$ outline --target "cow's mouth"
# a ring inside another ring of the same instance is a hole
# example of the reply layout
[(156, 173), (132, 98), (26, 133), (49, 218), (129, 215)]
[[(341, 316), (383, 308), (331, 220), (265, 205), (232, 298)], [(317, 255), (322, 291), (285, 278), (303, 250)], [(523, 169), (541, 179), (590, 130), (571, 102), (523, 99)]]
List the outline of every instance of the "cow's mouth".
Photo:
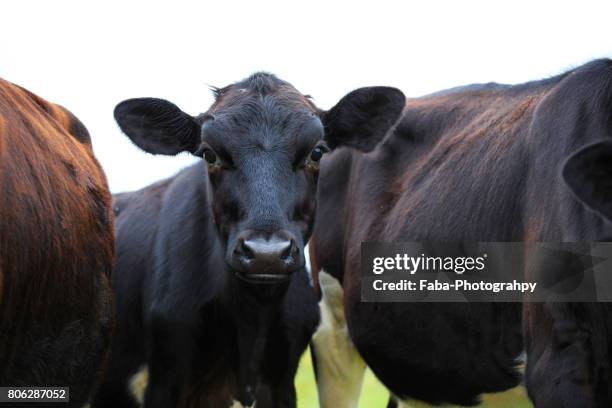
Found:
[(280, 273), (276, 274), (262, 273), (251, 273), (235, 272), (235, 275), (240, 279), (246, 282), (256, 284), (278, 284), (287, 282), (291, 279), (292, 273)]

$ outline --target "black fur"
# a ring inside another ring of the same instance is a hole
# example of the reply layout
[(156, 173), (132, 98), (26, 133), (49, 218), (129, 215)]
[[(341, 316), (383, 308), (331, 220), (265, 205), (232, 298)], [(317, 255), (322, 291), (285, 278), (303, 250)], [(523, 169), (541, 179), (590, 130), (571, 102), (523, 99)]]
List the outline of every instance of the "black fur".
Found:
[[(141, 365), (148, 365), (150, 377), (145, 399), (146, 407), (202, 406), (215, 407), (229, 406), (233, 398), (248, 406), (257, 400), (257, 407), (291, 407), (296, 405), (293, 381), (300, 357), (319, 321), (317, 299), (304, 267), (303, 248), (310, 235), (314, 214), (318, 164), (310, 159), (312, 150), (323, 143), (325, 126), (333, 129), (334, 124), (304, 96), (287, 83), (269, 74), (258, 73), (243, 81), (215, 91), (216, 101), (206, 113), (192, 118), (168, 102), (150, 99), (138, 99), (120, 103), (115, 115), (121, 127), (136, 144), (151, 153), (174, 154), (183, 151), (203, 153), (209, 164), (203, 161), (168, 179), (136, 192), (116, 196), (117, 232), (117, 263), (113, 277), (117, 301), (117, 332), (106, 380), (96, 397), (92, 407), (134, 406), (127, 390), (127, 381)], [(292, 238), (299, 249), (297, 269), (285, 283), (252, 283), (232, 265), (243, 231), (253, 231), (266, 237), (282, 232)], [(367, 116), (380, 122), (379, 103), (363, 104), (360, 97), (356, 103), (345, 102), (338, 110), (346, 127), (351, 117), (360, 118), (359, 125), (367, 126)], [(376, 138), (380, 130), (374, 127), (357, 135), (361, 139)], [(383, 87), (382, 94), (393, 93), (399, 102), (398, 92)], [(392, 126), (389, 114), (383, 114), (385, 126)], [(375, 87), (366, 94), (377, 94)]]
[(589, 145), (572, 155), (566, 163), (563, 169), (563, 177), (578, 199), (582, 201), (589, 207), (605, 216), (608, 220), (612, 219), (612, 140), (604, 140)]

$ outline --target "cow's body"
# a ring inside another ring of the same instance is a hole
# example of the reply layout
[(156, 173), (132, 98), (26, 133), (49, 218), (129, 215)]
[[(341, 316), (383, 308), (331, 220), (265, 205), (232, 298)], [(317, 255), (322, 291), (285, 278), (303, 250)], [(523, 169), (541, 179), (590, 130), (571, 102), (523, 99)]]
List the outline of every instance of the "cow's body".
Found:
[[(612, 61), (596, 61), (556, 78), (515, 86), (491, 84), (460, 88), (408, 101), (404, 115), (394, 131), (369, 155), (340, 149), (322, 163), (318, 196), (317, 219), (311, 243), (316, 269), (323, 269), (343, 282), (345, 309), (351, 339), (370, 367), (395, 395), (439, 403), (473, 404), (479, 393), (504, 390), (519, 383), (514, 360), (522, 350), (520, 304), (444, 304), (360, 303), (360, 242), (365, 241), (566, 241), (592, 240), (609, 235), (610, 225), (576, 201), (560, 177), (561, 166), (568, 155), (584, 144), (612, 135)], [(586, 331), (577, 326), (580, 306), (531, 304), (525, 307), (525, 334), (528, 363), (526, 378), (530, 395), (539, 406), (588, 406), (594, 395), (589, 377), (595, 367), (589, 364), (595, 356), (584, 341)], [(559, 348), (557, 326), (571, 327), (563, 333), (565, 348)]]
[(181, 406), (229, 407), (234, 399), (245, 406), (272, 407), (292, 407), (296, 404), (293, 380), (299, 360), (319, 321), (317, 300), (305, 269), (304, 247), (312, 232), (320, 158), (333, 147), (346, 146), (368, 151), (381, 139), (400, 116), (406, 98), (399, 90), (387, 87), (360, 88), (349, 93), (327, 112), (320, 109), (287, 82), (267, 73), (256, 73), (245, 79), (214, 91), (215, 101), (205, 112), (193, 117), (169, 101), (156, 98), (136, 98), (121, 102), (114, 111), (119, 126), (134, 143), (149, 153), (171, 155), (187, 151), (203, 159), (174, 177), (136, 192), (117, 196), (118, 259), (113, 279), (117, 302), (117, 332), (107, 377), (92, 406), (97, 408), (135, 405), (128, 392), (129, 377), (143, 364), (149, 365), (149, 379), (144, 403), (147, 408), (165, 408)]
[(70, 386), (70, 402), (76, 407), (86, 402), (100, 372), (109, 348), (113, 318), (110, 277), (113, 261), (113, 219), (111, 211), (111, 199), (104, 174), (94, 156), (87, 130), (70, 112), (12, 84), (0, 79), (0, 386)]
[[(101, 388), (95, 406), (116, 406), (129, 400), (127, 385), (130, 377), (143, 365), (147, 365), (164, 390), (170, 389), (180, 395), (179, 406), (223, 407), (231, 405), (232, 399), (246, 398), (252, 392), (259, 407), (282, 407), (295, 405), (294, 378), (300, 356), (306, 348), (319, 319), (316, 297), (311, 287), (305, 270), (295, 272), (287, 290), (285, 285), (270, 284), (266, 287), (253, 288), (229, 272), (207, 202), (207, 183), (205, 164), (198, 163), (168, 180), (160, 182), (137, 192), (120, 194), (116, 197), (115, 208), (117, 215), (117, 263), (113, 278), (118, 301), (117, 334), (105, 385)], [(151, 406), (163, 406), (164, 396), (148, 395)]]

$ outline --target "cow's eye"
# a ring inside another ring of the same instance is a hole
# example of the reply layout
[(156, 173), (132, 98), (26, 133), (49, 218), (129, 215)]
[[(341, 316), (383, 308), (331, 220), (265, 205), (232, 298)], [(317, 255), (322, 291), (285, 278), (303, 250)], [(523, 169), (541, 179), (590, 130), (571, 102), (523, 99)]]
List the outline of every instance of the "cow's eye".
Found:
[(203, 158), (206, 162), (209, 168), (209, 171), (214, 170), (225, 169), (232, 168), (233, 164), (230, 156), (226, 154), (222, 151), (215, 151), (211, 146), (204, 142), (194, 154)]
[(324, 153), (324, 152), (321, 146), (317, 146), (311, 151), (310, 158), (312, 161), (317, 162), (321, 159)]
[(310, 153), (306, 161), (305, 166), (308, 169), (314, 170), (318, 169), (319, 163), (324, 154), (330, 150), (324, 143), (321, 143), (316, 146)]
[(216, 165), (218, 161), (218, 158), (216, 154), (213, 150), (209, 148), (205, 148), (203, 152), (203, 157), (209, 165)]

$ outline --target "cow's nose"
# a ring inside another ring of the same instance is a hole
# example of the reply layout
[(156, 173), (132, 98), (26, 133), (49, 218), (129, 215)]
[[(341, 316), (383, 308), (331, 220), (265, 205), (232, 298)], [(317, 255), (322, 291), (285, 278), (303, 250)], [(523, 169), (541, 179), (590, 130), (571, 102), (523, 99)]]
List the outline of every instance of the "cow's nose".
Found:
[(259, 262), (264, 266), (274, 267), (276, 264), (280, 265), (291, 257), (291, 250), (294, 245), (292, 241), (286, 240), (279, 240), (250, 239), (242, 241), (242, 247), (244, 255), (250, 259)]
[(233, 265), (238, 271), (241, 277), (251, 280), (257, 281), (276, 282), (287, 280), (290, 274), (300, 267), (300, 258), (299, 249), (294, 239), (290, 237), (274, 235), (268, 238), (256, 235), (239, 236), (233, 254)]

